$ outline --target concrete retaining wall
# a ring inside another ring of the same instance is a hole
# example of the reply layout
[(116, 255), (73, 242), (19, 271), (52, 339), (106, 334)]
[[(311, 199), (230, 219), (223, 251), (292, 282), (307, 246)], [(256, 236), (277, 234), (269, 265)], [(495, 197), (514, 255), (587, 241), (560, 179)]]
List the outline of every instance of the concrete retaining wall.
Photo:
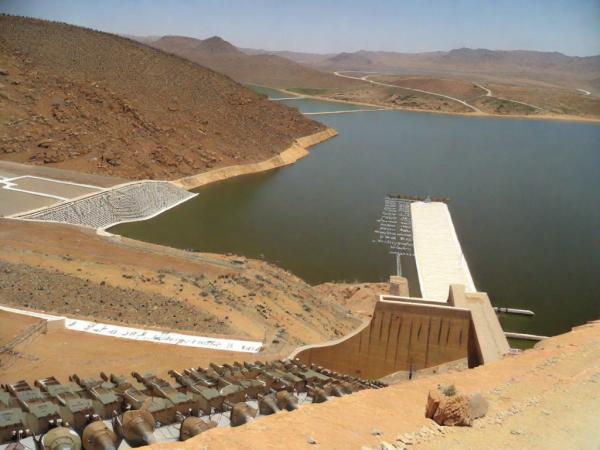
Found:
[(453, 307), (384, 300), (377, 303), (371, 322), (355, 334), (336, 343), (313, 346), (302, 350), (294, 356), (307, 364), (316, 364), (339, 372), (370, 379), (377, 379), (398, 371), (416, 371), (467, 357), (471, 324), (470, 311)]
[(220, 181), (238, 176), (261, 172), (285, 166), (293, 163), (309, 154), (307, 148), (317, 144), (337, 135), (337, 131), (333, 129), (329, 128), (321, 132), (297, 139), (290, 147), (278, 155), (267, 160), (258, 163), (230, 166), (216, 169), (206, 172), (172, 181), (176, 186), (189, 190), (209, 184), (213, 182)]
[(112, 226), (118, 223), (147, 219), (154, 216), (191, 198), (195, 195), (164, 181), (141, 181), (127, 184), (69, 201), (34, 212), (15, 217), (21, 219), (64, 223), (102, 229)]

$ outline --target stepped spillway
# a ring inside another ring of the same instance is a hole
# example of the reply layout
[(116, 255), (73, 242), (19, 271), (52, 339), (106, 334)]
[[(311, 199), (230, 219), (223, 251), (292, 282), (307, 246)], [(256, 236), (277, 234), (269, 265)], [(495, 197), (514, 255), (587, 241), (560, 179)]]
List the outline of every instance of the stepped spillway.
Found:
[(20, 219), (55, 222), (84, 226), (99, 229), (104, 229), (119, 223), (148, 219), (189, 199), (196, 195), (165, 181), (141, 181), (123, 185), (41, 210), (20, 215), (16, 217)]

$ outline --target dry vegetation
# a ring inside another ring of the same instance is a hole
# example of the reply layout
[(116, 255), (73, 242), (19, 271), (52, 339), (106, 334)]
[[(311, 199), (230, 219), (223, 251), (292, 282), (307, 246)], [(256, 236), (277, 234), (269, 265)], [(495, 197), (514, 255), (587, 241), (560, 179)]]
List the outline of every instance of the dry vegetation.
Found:
[(288, 147), (296, 138), (320, 131), (324, 126), (307, 119), (294, 110), (250, 91), (226, 77), (186, 60), (124, 38), (64, 24), (0, 15), (0, 159), (50, 165), (56, 167), (129, 178), (175, 178), (200, 172), (210, 168), (266, 159)]

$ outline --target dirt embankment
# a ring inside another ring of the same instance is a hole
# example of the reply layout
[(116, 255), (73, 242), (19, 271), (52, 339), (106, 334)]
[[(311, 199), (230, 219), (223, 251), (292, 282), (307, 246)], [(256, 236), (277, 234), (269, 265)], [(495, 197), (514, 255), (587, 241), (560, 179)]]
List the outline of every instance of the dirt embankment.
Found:
[(344, 286), (329, 288), (325, 291), (309, 285), (290, 273), (261, 261), (238, 259), (232, 256), (187, 252), (127, 239), (101, 237), (88, 230), (67, 226), (10, 220), (0, 220), (0, 303), (95, 320), (165, 329), (182, 330), (199, 334), (265, 341), (268, 346), (290, 348), (308, 342), (317, 342), (344, 335), (360, 324), (361, 316), (352, 312), (344, 299), (348, 297)]
[(263, 161), (280, 153), (300, 137), (313, 134), (324, 129), (322, 125), (306, 118), (293, 109), (251, 91), (223, 75), (184, 59), (121, 37), (69, 25), (0, 15), (0, 159), (37, 164), (91, 173), (135, 179), (144, 178), (173, 179), (219, 167)]

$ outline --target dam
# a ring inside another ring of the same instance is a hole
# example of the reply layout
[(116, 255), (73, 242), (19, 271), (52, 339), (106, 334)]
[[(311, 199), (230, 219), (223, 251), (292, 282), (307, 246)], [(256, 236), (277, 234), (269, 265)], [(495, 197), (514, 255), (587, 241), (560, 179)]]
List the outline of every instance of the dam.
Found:
[[(600, 128), (594, 124), (512, 119), (493, 119), (395, 111), (312, 116), (340, 134), (311, 149), (309, 156), (283, 169), (235, 178), (193, 190), (200, 195), (148, 221), (120, 225), (109, 231), (141, 240), (201, 252), (230, 253), (263, 259), (286, 269), (313, 285), (328, 282), (384, 282), (395, 269), (395, 260), (384, 246), (372, 244), (374, 225), (381, 212), (382, 200), (389, 192), (450, 197), (453, 224), (476, 288), (487, 291), (495, 306), (535, 310), (535, 316), (498, 315), (505, 330), (550, 336), (597, 316), (596, 275), (600, 262), (594, 243), (600, 224), (600, 209), (588, 207), (596, 202)], [(304, 112), (314, 112), (352, 109), (353, 105), (304, 99), (283, 102)], [(402, 260), (402, 269), (411, 284), (411, 295), (418, 294), (418, 277), (410, 262)], [(425, 258), (425, 254), (416, 249), (416, 258)], [(272, 97), (285, 95), (273, 90)], [(423, 278), (423, 285), (434, 286)], [(422, 293), (425, 298), (436, 294)]]
[(472, 367), (497, 361), (509, 352), (509, 345), (489, 298), (484, 292), (477, 292), (453, 225), (447, 204), (442, 202), (414, 201), (410, 203), (415, 263), (422, 297), (410, 294), (407, 279), (393, 275), (390, 280), (390, 293), (379, 295), (370, 321), (350, 335), (331, 342), (303, 347), (293, 352), (290, 358), (350, 375), (376, 379), (411, 377), (428, 369), (442, 370), (446, 367)]

